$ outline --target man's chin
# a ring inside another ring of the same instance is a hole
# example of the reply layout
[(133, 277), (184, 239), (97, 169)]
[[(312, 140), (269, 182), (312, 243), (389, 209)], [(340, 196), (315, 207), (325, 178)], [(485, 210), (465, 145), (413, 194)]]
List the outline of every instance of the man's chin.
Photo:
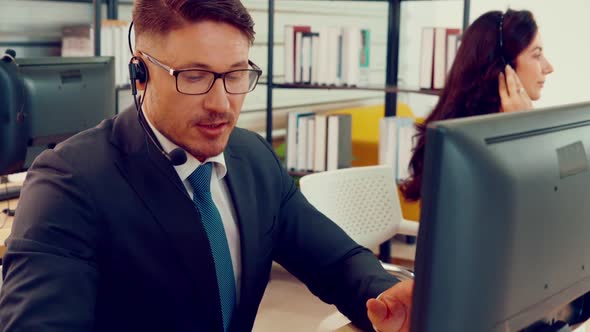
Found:
[(226, 144), (221, 144), (217, 145), (217, 144), (214, 146), (209, 146), (203, 149), (196, 148), (189, 148), (187, 152), (188, 152), (197, 159), (202, 162), (203, 161), (209, 158), (216, 156), (220, 154), (225, 150)]

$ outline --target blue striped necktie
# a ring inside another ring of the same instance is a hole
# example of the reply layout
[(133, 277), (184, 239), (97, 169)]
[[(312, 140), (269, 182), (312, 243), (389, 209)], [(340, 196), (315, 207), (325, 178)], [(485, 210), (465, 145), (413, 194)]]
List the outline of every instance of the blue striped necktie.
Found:
[(194, 190), (193, 201), (200, 214), (202, 223), (207, 234), (215, 266), (219, 291), (224, 330), (228, 330), (231, 319), (236, 303), (236, 295), (234, 274), (231, 256), (222, 220), (219, 212), (212, 198), (210, 186), (212, 167), (212, 163), (205, 163), (198, 167), (188, 178), (188, 180)]

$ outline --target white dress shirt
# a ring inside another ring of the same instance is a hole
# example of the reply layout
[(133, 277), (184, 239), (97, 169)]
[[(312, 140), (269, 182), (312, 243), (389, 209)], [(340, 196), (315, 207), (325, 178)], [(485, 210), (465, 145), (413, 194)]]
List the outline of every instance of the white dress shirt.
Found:
[[(213, 200), (220, 213), (227, 239), (231, 256), (234, 274), (236, 290), (236, 298), (239, 302), (239, 295), (241, 276), (241, 262), (240, 239), (236, 215), (231, 197), (226, 182), (225, 177), (227, 170), (223, 151), (221, 154), (206, 159), (204, 163), (209, 162), (213, 163), (213, 170), (211, 174), (211, 179), (210, 188)], [(187, 160), (184, 164), (174, 167), (190, 197), (193, 198), (193, 189), (187, 179), (202, 163), (186, 151)], [(178, 146), (167, 138), (154, 127), (150, 121), (146, 113), (144, 112), (145, 117), (150, 127), (164, 150), (168, 153)]]

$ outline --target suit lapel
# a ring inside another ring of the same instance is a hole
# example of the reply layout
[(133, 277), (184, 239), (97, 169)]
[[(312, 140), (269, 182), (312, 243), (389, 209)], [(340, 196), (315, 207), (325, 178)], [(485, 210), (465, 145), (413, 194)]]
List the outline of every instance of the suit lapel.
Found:
[(202, 317), (211, 320), (211, 326), (222, 328), (222, 321), (215, 269), (207, 236), (201, 223), (199, 214), (173, 167), (151, 142), (146, 142), (143, 131), (137, 122), (137, 116), (125, 111), (115, 123), (112, 140), (115, 144), (123, 142), (129, 153), (123, 158), (116, 161), (117, 166), (151, 213), (167, 238), (174, 251), (173, 257), (178, 257), (186, 269), (189, 276), (193, 281), (196, 299), (199, 305), (195, 310), (195, 314), (199, 311), (203, 313)]
[(256, 195), (256, 185), (248, 163), (235, 154), (231, 147), (231, 138), (227, 150), (226, 148), (227, 183), (237, 216), (240, 234), (242, 267), (242, 274), (240, 292), (240, 304), (234, 317), (233, 326), (240, 326), (245, 317), (242, 317), (246, 308), (244, 306), (252, 305), (247, 301), (252, 298), (253, 294), (251, 294), (255, 287), (256, 270), (257, 266), (255, 260), (258, 256), (258, 226), (256, 222), (258, 219), (258, 214), (253, 200)]

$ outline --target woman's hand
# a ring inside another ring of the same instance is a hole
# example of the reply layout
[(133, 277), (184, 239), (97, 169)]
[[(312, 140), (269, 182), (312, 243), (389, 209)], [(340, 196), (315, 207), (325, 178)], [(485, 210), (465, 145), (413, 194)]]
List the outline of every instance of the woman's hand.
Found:
[(510, 112), (528, 110), (533, 108), (531, 100), (523, 86), (518, 76), (514, 70), (510, 65), (507, 65), (505, 69), (505, 75), (502, 71), (499, 75), (499, 93), (501, 100), (501, 112)]

